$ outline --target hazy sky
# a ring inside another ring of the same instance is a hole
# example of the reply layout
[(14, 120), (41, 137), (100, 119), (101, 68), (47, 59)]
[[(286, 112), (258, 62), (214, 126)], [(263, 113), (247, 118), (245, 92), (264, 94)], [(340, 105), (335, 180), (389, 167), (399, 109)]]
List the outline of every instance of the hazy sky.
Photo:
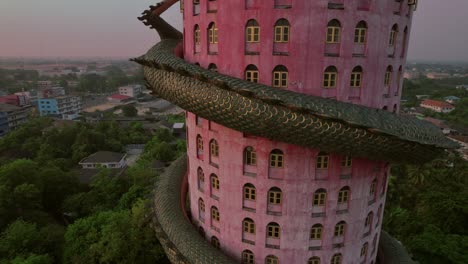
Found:
[[(78, 56), (133, 57), (143, 54), (156, 40), (156, 35), (136, 19), (142, 11), (160, 0), (0, 0), (0, 56), (55, 56)], [(468, 8), (468, 0), (420, 0), (419, 7), (415, 15), (410, 43), (409, 59), (442, 60), (461, 60), (468, 61), (468, 19), (466, 15)], [(181, 17), (177, 5), (163, 15), (174, 25), (181, 25)]]

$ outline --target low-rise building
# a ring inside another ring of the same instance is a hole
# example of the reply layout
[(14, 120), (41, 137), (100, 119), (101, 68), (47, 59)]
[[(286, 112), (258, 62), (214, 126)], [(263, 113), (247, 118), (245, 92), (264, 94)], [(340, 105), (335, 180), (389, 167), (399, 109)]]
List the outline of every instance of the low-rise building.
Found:
[(42, 89), (51, 88), (53, 86), (53, 82), (51, 81), (37, 81), (37, 85), (38, 89)]
[(51, 116), (59, 118), (66, 120), (72, 120), (78, 118), (82, 110), (81, 98), (77, 96), (60, 96), (53, 98), (44, 98), (38, 99), (38, 108), (41, 116)]
[(137, 97), (142, 93), (142, 86), (140, 85), (131, 85), (127, 86), (119, 87), (119, 94), (136, 98)]
[(448, 103), (453, 104), (457, 103), (460, 99), (459, 97), (453, 96), (448, 96), (443, 99)]
[(14, 130), (27, 121), (27, 114), (29, 108), (21, 107), (16, 106), (8, 104), (0, 103), (0, 136), (4, 135), (10, 131)]
[(122, 104), (133, 103), (134, 101), (133, 97), (125, 95), (117, 94), (113, 94), (115, 95), (108, 96), (107, 99), (110, 103), (118, 104)]
[(108, 168), (114, 169), (118, 168), (122, 168), (126, 167), (126, 161), (125, 159), (127, 155), (122, 153), (106, 151), (99, 151), (83, 159), (79, 163), (83, 169)]
[(464, 90), (463, 89), (467, 91), (468, 91), (468, 85), (458, 85), (457, 84), (456, 89)]
[(52, 87), (50, 88), (42, 89), (41, 88), (38, 96), (41, 98), (50, 98), (62, 96), (66, 95), (65, 90), (63, 87)]
[(429, 100), (429, 99), (421, 102), (420, 106), (424, 108), (429, 109), (436, 112), (443, 113), (448, 113), (454, 110), (455, 108), (454, 106), (446, 102), (434, 100)]
[(429, 73), (427, 73), (426, 76), (428, 79), (441, 79), (450, 78), (451, 76), (451, 74), (447, 73), (431, 72)]
[(28, 96), (24, 95), (12, 94), (11, 95), (1, 96), (0, 99), (0, 103), (3, 103), (12, 105), (16, 106), (21, 107), (25, 106), (30, 105), (30, 101)]
[(450, 128), (446, 123), (444, 120), (436, 119), (437, 118), (425, 117), (424, 120), (431, 123), (437, 127), (442, 131), (442, 133), (447, 135), (451, 133), (451, 129)]

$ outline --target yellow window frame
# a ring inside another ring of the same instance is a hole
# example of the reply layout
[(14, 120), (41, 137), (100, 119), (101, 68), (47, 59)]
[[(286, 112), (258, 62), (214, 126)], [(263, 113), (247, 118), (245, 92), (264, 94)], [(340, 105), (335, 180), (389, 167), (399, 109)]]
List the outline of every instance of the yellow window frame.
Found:
[(290, 27), (286, 25), (282, 26), (275, 26), (274, 32), (275, 30), (275, 35), (274, 42), (279, 43), (285, 43), (289, 42), (290, 31)]
[(260, 42), (260, 27), (258, 26), (247, 26), (246, 31), (246, 41), (249, 43), (256, 43)]
[(327, 193), (325, 192), (316, 192), (315, 194), (314, 192), (313, 206), (324, 206), (326, 201)]
[(335, 26), (327, 26), (326, 43), (331, 44), (340, 42), (341, 27)]
[(283, 88), (287, 88), (288, 78), (288, 72), (286, 71), (274, 71), (273, 74), (273, 87)]
[(256, 83), (258, 83), (259, 77), (259, 71), (257, 70), (248, 70), (246, 71), (245, 72), (245, 80), (250, 81)]
[(314, 226), (316, 227), (312, 227), (310, 233), (310, 239), (313, 240), (320, 240), (322, 237), (323, 227), (321, 226)]
[(280, 205), (282, 201), (282, 192), (278, 191), (269, 191), (268, 194), (268, 200), (269, 204), (276, 205)]

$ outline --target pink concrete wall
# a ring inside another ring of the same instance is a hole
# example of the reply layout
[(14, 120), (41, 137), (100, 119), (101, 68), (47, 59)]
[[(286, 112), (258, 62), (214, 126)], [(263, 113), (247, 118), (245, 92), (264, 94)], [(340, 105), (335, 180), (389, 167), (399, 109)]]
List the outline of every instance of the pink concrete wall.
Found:
[[(275, 255), (284, 263), (306, 263), (311, 256), (319, 256), (326, 264), (335, 253), (343, 253), (343, 263), (361, 263), (360, 252), (362, 245), (369, 242), (368, 263), (376, 257), (376, 251), (372, 253), (372, 240), (379, 235), (381, 220), (378, 221), (378, 208), (385, 203), (386, 175), (389, 167), (383, 162), (373, 162), (361, 159), (354, 159), (352, 168), (348, 171), (342, 168), (340, 163), (342, 156), (331, 154), (327, 179), (317, 180), (316, 162), (317, 150), (267, 140), (262, 138), (246, 137), (241, 133), (218, 125), (203, 119), (200, 126), (195, 124), (196, 117), (192, 114), (188, 114), (187, 122), (188, 128), (189, 184), (190, 188), (191, 208), (194, 223), (204, 229), (208, 240), (215, 235), (220, 241), (222, 250), (238, 260), (243, 250), (248, 249), (255, 253), (256, 263), (263, 263), (266, 255)], [(285, 167), (277, 170), (283, 175), (282, 179), (269, 179), (269, 153), (274, 149), (281, 149), (285, 155)], [(273, 187), (281, 188), (283, 195), (280, 216), (268, 214), (267, 196), (268, 190)], [(281, 227), (280, 249), (266, 248), (266, 226), (271, 222), (277, 222)], [(313, 217), (312, 201), (314, 192), (321, 188), (327, 189), (327, 199), (324, 217)], [(247, 217), (253, 219), (256, 224), (255, 246), (242, 241), (242, 220)], [(243, 208), (243, 186), (248, 183), (256, 186), (257, 198), (254, 204), (255, 212)], [(318, 246), (308, 239), (311, 226), (318, 223), (322, 224), (324, 228), (321, 250), (310, 251), (309, 247)], [(250, 170), (251, 174), (244, 174), (243, 151), (249, 145), (257, 151), (257, 166)], [(343, 248), (332, 248), (335, 243), (333, 236), (334, 226), (341, 221), (346, 221), (347, 229)], [(339, 214), (337, 205), (338, 191), (348, 185), (351, 191), (348, 212)], [(210, 164), (209, 142), (215, 138), (220, 147), (217, 167)], [(219, 231), (210, 226), (210, 206), (216, 206), (220, 212)], [(214, 193), (217, 198), (211, 197), (209, 176), (213, 173), (219, 177), (221, 191)], [(369, 212), (373, 212), (374, 216), (372, 228), (369, 234), (364, 236), (367, 231), (364, 227), (365, 220)], [(203, 159), (197, 157), (196, 139), (199, 134), (204, 142)], [(205, 204), (205, 212), (204, 223), (199, 220), (198, 199), (202, 198)], [(198, 188), (197, 169), (202, 168), (205, 176), (202, 191)], [(372, 179), (377, 179), (377, 183), (375, 201), (368, 195)]]
[[(369, 263), (374, 262), (377, 250), (373, 250), (373, 240), (379, 238), (381, 219), (378, 214), (380, 207), (384, 207), (388, 168), (386, 163), (354, 158), (352, 168), (347, 171), (340, 166), (341, 155), (331, 154), (329, 170), (318, 172), (315, 168), (316, 157), (319, 151), (260, 138), (251, 137), (203, 119), (200, 126), (196, 124), (196, 116), (188, 112), (187, 117), (190, 198), (193, 220), (196, 225), (203, 227), (208, 241), (215, 235), (219, 240), (223, 251), (240, 261), (242, 251), (247, 249), (255, 253), (255, 263), (264, 263), (266, 255), (278, 256), (280, 263), (306, 263), (310, 257), (317, 256), (325, 263), (329, 263), (333, 254), (340, 253), (344, 256), (342, 263)], [(400, 7), (400, 3), (392, 0), (372, 1), (368, 10), (357, 5), (368, 1), (333, 0), (329, 2), (344, 3), (344, 10), (327, 9), (329, 1), (281, 0), (233, 0), (214, 1), (202, 0), (194, 12), (192, 1), (184, 0), (184, 56), (187, 61), (198, 64), (207, 69), (210, 63), (216, 64), (218, 71), (236, 77), (243, 78), (245, 68), (250, 64), (256, 65), (260, 72), (260, 83), (271, 85), (273, 68), (278, 65), (285, 65), (289, 71), (288, 89), (306, 94), (335, 98), (339, 100), (392, 111), (396, 104), (398, 109), (401, 93), (396, 93), (402, 81), (397, 85), (397, 70), (404, 66), (412, 16), (406, 0), (402, 1), (400, 14), (393, 13)], [(259, 51), (259, 55), (246, 55), (244, 29), (248, 19), (256, 19), (260, 26), (260, 44), (250, 45), (249, 50)], [(290, 42), (279, 47), (273, 42), (273, 30), (275, 22), (282, 18), (287, 19), (291, 26)], [(342, 25), (341, 44), (332, 46), (325, 44), (326, 24), (333, 19), (338, 19)], [(281, 188), (283, 195), (280, 215), (268, 214), (267, 193), (271, 187)], [(280, 250), (266, 247), (266, 226), (271, 222), (279, 223), (281, 229)], [(320, 188), (328, 190), (325, 216), (313, 217), (312, 213), (317, 211), (312, 206), (313, 193)], [(336, 66), (339, 74), (337, 89), (322, 89), (323, 73), (325, 67)], [(255, 207), (255, 211), (243, 209), (242, 188), (247, 182), (256, 186), (257, 200), (250, 207)], [(247, 217), (253, 219), (256, 225), (256, 235), (249, 240), (255, 240), (255, 246), (242, 241), (242, 220)], [(281, 149), (285, 155), (285, 168), (274, 171), (268, 168), (269, 152), (274, 149)], [(366, 21), (368, 28), (366, 46), (361, 47), (353, 43), (354, 29), (359, 21)], [(338, 221), (347, 221), (347, 230), (345, 234), (344, 247), (334, 248), (333, 229)], [(336, 213), (341, 209), (337, 205), (338, 191), (346, 185), (351, 188), (351, 198), (347, 213)], [(309, 240), (309, 233), (312, 226), (319, 223), (324, 226), (323, 237), (320, 250), (309, 250), (318, 244)], [(356, 66), (361, 66), (364, 72), (361, 89), (357, 91), (349, 87), (351, 70)], [(257, 153), (257, 166), (246, 168), (243, 164), (243, 149), (248, 146), (254, 147)], [(219, 44), (208, 46), (207, 28), (212, 21), (217, 23)], [(215, 138), (219, 145), (219, 157), (214, 165), (210, 161), (209, 142)], [(395, 23), (399, 26), (399, 31), (394, 52), (388, 48), (390, 30)], [(210, 195), (210, 176), (213, 172), (220, 179), (220, 191)], [(220, 212), (220, 224), (212, 227), (210, 219), (210, 206), (216, 206)], [(384, 76), (388, 64), (394, 68), (390, 92), (384, 85)], [(196, 51), (193, 39), (193, 30), (196, 23), (201, 28), (201, 42)], [(377, 194), (375, 202), (369, 202), (369, 189), (373, 179), (377, 179)], [(372, 228), (368, 235), (364, 224), (369, 211), (374, 213)], [(198, 188), (197, 169), (202, 167), (205, 177), (202, 191)], [(198, 201), (201, 197), (205, 204), (204, 222), (199, 220)], [(197, 155), (196, 142), (197, 135), (203, 139), (204, 149), (202, 155)], [(367, 242), (369, 246), (366, 260), (360, 257), (361, 246)], [(286, 9), (274, 8), (275, 3), (292, 5)], [(288, 52), (288, 56), (272, 55), (275, 50)], [(339, 52), (339, 57), (327, 57), (324, 52)], [(407, 27), (408, 37), (403, 45), (403, 31)], [(364, 52), (364, 57), (352, 56), (357, 52)]]
[[(221, 5), (217, 5), (217, 11), (208, 13), (208, 0), (200, 0), (200, 14), (194, 17), (191, 1), (185, 0), (184, 20), (185, 44), (185, 58), (192, 63), (198, 62), (203, 67), (207, 68), (210, 63), (216, 63), (219, 71), (232, 76), (243, 78), (245, 68), (250, 64), (256, 65), (260, 72), (260, 83), (271, 84), (273, 68), (277, 65), (285, 65), (289, 71), (289, 80), (288, 89), (307, 94), (329, 97), (342, 101), (355, 103), (377, 108), (387, 107), (392, 112), (395, 103), (398, 107), (401, 94), (396, 92), (402, 84), (403, 78), (397, 84), (397, 72), (400, 66), (404, 68), (408, 38), (403, 43), (405, 27), (410, 35), (412, 14), (406, 0), (402, 0), (400, 15), (393, 14), (401, 3), (393, 0), (377, 1), (370, 1), (370, 11), (358, 10), (358, 4), (367, 0), (353, 1), (344, 1), (345, 10), (328, 9), (328, 1), (324, 0), (307, 1), (291, 0), (292, 4), (290, 9), (274, 9), (274, 0), (223, 0)], [(290, 42), (286, 44), (289, 56), (273, 56), (273, 29), (276, 21), (282, 18), (287, 19), (291, 26)], [(260, 38), (259, 55), (245, 55), (244, 29), (248, 19), (255, 19), (261, 27)], [(325, 43), (326, 29), (328, 22), (333, 19), (339, 20), (342, 27), (341, 43), (337, 45)], [(218, 55), (208, 55), (207, 27), (211, 22), (216, 22), (219, 31)], [(322, 89), (323, 71), (332, 64), (337, 67), (339, 75), (337, 89)], [(366, 21), (368, 28), (366, 44), (364, 48), (354, 43), (354, 30), (359, 21)], [(356, 66), (361, 66), (364, 71), (362, 88), (357, 91), (349, 86), (351, 70)], [(388, 47), (390, 31), (395, 23), (399, 29), (393, 58), (388, 56), (393, 53)], [(201, 32), (200, 52), (196, 54), (193, 39), (193, 30), (195, 25), (199, 25)], [(390, 64), (394, 70), (390, 92), (384, 85), (384, 77), (386, 69)], [(334, 50), (339, 52), (339, 57), (325, 57), (325, 50)], [(253, 2), (256, 8), (246, 9), (243, 1)], [(365, 57), (353, 57), (353, 53), (364, 51)], [(341, 2), (335, 0), (329, 2)]]

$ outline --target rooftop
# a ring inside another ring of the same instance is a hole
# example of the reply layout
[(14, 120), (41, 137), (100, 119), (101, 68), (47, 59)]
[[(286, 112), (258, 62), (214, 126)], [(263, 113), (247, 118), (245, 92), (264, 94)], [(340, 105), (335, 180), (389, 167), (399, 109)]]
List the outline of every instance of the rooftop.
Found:
[(104, 151), (99, 151), (87, 157), (80, 161), (80, 164), (85, 163), (105, 163), (118, 162), (122, 160), (126, 155), (126, 154), (116, 152)]
[(17, 106), (12, 105), (3, 103), (0, 103), (0, 112), (6, 112), (17, 111), (22, 110), (22, 108)]
[(132, 97), (124, 95), (116, 94), (109, 96), (108, 98), (114, 99), (121, 100), (131, 99)]
[(429, 99), (427, 100), (422, 101), (421, 105), (430, 105), (443, 108), (454, 108), (454, 106), (448, 103), (442, 101), (432, 100)]

